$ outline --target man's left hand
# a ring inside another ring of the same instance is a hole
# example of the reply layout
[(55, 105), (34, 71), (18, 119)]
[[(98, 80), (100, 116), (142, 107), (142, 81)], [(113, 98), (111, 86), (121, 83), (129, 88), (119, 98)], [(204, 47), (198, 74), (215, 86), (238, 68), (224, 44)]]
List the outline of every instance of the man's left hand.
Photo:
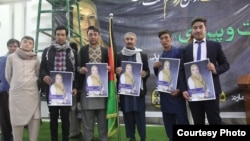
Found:
[(74, 88), (72, 91), (72, 96), (78, 95), (77, 94), (77, 89)]

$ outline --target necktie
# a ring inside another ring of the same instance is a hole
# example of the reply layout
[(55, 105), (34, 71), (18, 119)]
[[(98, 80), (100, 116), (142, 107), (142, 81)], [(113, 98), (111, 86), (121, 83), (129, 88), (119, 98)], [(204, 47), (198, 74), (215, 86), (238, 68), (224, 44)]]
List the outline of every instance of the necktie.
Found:
[(201, 43), (204, 41), (196, 41), (197, 45), (198, 43), (197, 54), (197, 60), (200, 60), (201, 58)]

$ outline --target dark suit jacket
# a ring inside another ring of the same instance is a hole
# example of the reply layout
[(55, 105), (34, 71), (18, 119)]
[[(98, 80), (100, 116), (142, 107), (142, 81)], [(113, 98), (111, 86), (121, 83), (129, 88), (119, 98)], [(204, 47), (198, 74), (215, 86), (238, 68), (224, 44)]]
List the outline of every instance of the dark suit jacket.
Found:
[[(214, 64), (216, 69), (217, 74), (213, 74), (213, 80), (216, 96), (217, 96), (222, 93), (219, 77), (219, 75), (227, 71), (229, 68), (230, 67), (226, 57), (222, 49), (222, 47), (220, 43), (218, 42), (206, 40), (207, 52), (207, 58), (209, 58), (210, 62)], [(187, 84), (184, 69), (184, 63), (194, 61), (193, 54), (193, 44), (188, 44), (187, 46), (182, 49), (181, 66), (181, 70), (180, 76), (182, 80), (181, 83), (181, 89), (182, 91), (186, 91), (187, 89)]]

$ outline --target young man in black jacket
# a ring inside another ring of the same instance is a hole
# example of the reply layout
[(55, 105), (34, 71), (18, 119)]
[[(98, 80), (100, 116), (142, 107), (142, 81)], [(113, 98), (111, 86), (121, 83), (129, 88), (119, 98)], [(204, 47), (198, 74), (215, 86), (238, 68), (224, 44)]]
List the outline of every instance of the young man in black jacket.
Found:
[[(72, 92), (72, 96), (75, 96), (77, 93), (77, 77), (77, 55), (75, 51), (71, 48), (68, 41), (67, 42), (68, 31), (66, 27), (64, 26), (58, 26), (55, 30), (55, 41), (52, 41), (51, 45), (43, 51), (40, 68), (40, 77), (42, 81), (43, 79), (44, 85), (45, 83), (44, 88), (47, 94), (47, 100), (48, 102), (49, 87), (52, 83), (52, 80), (50, 76), (50, 71), (58, 71), (73, 72), (74, 75)], [(62, 137), (63, 141), (68, 141), (69, 139), (69, 129), (70, 127), (69, 114), (71, 106), (49, 106), (50, 120), (51, 141), (58, 141), (58, 125), (59, 113), (62, 123)]]

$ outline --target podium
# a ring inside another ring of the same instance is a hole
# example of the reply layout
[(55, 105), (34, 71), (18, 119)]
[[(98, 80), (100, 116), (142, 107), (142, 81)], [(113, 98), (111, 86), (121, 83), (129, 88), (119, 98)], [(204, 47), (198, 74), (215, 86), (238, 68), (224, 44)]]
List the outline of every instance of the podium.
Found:
[(244, 96), (244, 103), (245, 107), (246, 117), (247, 124), (250, 124), (250, 74), (245, 74), (247, 75), (242, 75), (238, 77), (238, 81), (237, 81), (239, 89), (241, 90)]

